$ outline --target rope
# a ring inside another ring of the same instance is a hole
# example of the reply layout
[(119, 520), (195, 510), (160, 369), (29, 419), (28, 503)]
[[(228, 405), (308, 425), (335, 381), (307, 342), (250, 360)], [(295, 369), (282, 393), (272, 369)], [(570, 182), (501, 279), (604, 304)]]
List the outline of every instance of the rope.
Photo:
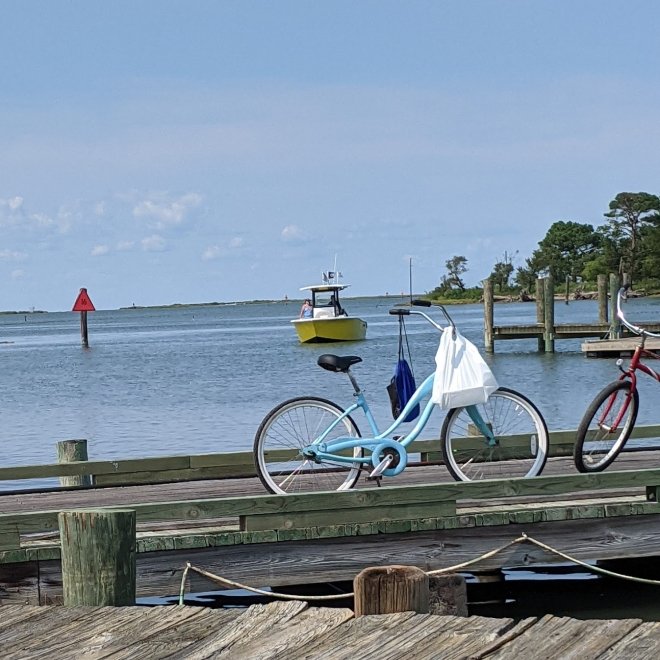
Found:
[[(486, 552), (475, 558), (452, 566), (425, 572), (430, 576), (451, 573), (490, 558), (517, 544), (524, 543), (530, 543), (550, 553), (593, 572), (624, 580), (656, 586), (660, 586), (660, 581), (621, 574), (589, 564), (548, 545), (523, 533), (520, 536), (499, 547)], [(224, 586), (248, 591), (260, 595), (288, 600), (313, 601), (328, 601), (354, 597), (354, 592), (330, 595), (316, 596), (300, 596), (259, 589), (216, 575), (205, 570), (194, 566), (187, 562), (182, 577), (179, 600), (179, 604), (183, 606), (184, 600), (185, 581), (190, 570)]]

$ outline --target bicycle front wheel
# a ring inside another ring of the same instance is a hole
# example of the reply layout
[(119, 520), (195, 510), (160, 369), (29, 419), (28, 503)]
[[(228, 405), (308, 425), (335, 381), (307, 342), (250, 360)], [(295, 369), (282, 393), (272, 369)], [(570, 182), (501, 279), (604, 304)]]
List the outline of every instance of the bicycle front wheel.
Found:
[(441, 435), (442, 450), (446, 466), (455, 480), (466, 481), (501, 478), (530, 477), (540, 474), (547, 460), (549, 443), (547, 427), (542, 415), (531, 401), (521, 394), (506, 388), (498, 388), (485, 403), (474, 407), (493, 434), (495, 442), (490, 441), (480, 431), (465, 407), (450, 410), (443, 424)]
[[(362, 464), (358, 461), (348, 463), (324, 461), (316, 462), (303, 456), (302, 449), (309, 445), (344, 413), (343, 409), (329, 400), (315, 397), (302, 397), (288, 400), (274, 408), (264, 419), (260, 425), (254, 441), (255, 464), (259, 478), (270, 493), (283, 494), (352, 489), (359, 477)], [(325, 438), (326, 442), (338, 437), (360, 437), (359, 429), (351, 417), (347, 416), (339, 422)], [(361, 447), (357, 447), (348, 454), (357, 458), (363, 455)]]
[(631, 382), (626, 380), (609, 383), (596, 397), (588, 407), (578, 427), (574, 449), (574, 462), (579, 472), (600, 472), (612, 463), (623, 448), (634, 427), (639, 407), (639, 396), (637, 390), (633, 390)]

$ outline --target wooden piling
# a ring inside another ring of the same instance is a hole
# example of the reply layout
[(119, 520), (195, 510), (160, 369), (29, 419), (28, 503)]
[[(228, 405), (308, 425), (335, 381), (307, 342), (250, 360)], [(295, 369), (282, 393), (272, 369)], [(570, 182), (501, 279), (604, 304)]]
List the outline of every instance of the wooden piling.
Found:
[(597, 276), (597, 291), (599, 314), (599, 318), (598, 316), (599, 323), (608, 323), (607, 291), (607, 277), (604, 273)]
[(484, 317), (484, 337), (485, 351), (489, 353), (494, 353), (494, 290), (493, 282), (491, 278), (487, 278), (483, 281)]
[(82, 311), (80, 317), (81, 339), (82, 346), (85, 348), (89, 348), (88, 328), (87, 319), (87, 311)]
[(566, 276), (565, 287), (565, 304), (567, 305), (569, 304), (570, 288), (570, 276), (568, 275)]
[[(544, 278), (537, 278), (536, 285), (536, 313), (537, 323), (544, 327), (545, 327), (545, 291)], [(543, 337), (539, 337), (537, 341), (538, 343), (538, 351), (543, 353), (545, 346)]]
[(458, 574), (449, 574), (447, 575), (430, 576), (429, 580), (430, 598), (430, 606), (429, 610), (431, 614), (461, 616), (468, 617), (468, 605), (466, 581), (464, 577)]
[[(61, 441), (57, 443), (57, 463), (68, 463), (88, 460), (87, 439), (73, 439), (71, 440)], [(72, 476), (61, 476), (59, 479), (61, 486), (92, 486), (92, 479), (91, 475), (74, 475)]]
[(117, 509), (113, 510), (93, 509), (59, 512), (58, 519), (61, 542), (61, 558), (64, 606), (127, 606), (135, 604), (136, 586), (136, 515), (134, 510)]
[(618, 275), (610, 272), (609, 279), (610, 301), (610, 339), (617, 339), (621, 338), (621, 325), (618, 319), (616, 304), (618, 292), (620, 288), (620, 279)]
[(355, 617), (373, 614), (384, 614), (411, 611), (419, 613), (429, 613), (429, 578), (424, 571), (416, 567), (410, 566), (392, 565), (394, 566), (374, 567), (365, 569), (358, 574), (354, 580), (354, 609)]
[(546, 353), (554, 353), (554, 343), (555, 339), (554, 334), (554, 284), (553, 277), (550, 275), (544, 279), (544, 349)]

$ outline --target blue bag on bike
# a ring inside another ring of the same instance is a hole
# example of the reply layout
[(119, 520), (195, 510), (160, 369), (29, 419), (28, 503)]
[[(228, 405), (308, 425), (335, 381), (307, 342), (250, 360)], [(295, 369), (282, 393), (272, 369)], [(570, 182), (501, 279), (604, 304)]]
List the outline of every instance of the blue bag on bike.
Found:
[[(393, 376), (387, 388), (390, 400), (393, 418), (396, 420), (416, 390), (416, 385), (414, 375), (411, 368), (404, 355), (404, 348), (403, 343), (404, 337), (409, 358), (410, 356), (410, 351), (405, 330), (405, 326), (402, 317), (399, 317), (399, 343), (398, 360), (394, 370)], [(408, 422), (412, 421), (418, 417), (420, 413), (420, 407), (418, 403), (410, 412), (403, 421)]]

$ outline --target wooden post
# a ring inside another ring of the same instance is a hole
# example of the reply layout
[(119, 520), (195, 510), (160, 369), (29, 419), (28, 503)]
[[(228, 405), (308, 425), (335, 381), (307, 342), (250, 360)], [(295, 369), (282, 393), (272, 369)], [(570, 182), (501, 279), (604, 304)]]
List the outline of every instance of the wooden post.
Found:
[(599, 323), (608, 323), (607, 293), (607, 276), (603, 274), (599, 274), (597, 277), (597, 291), (599, 314)]
[(468, 616), (468, 604), (466, 582), (463, 576), (456, 574), (448, 574), (446, 575), (430, 576), (429, 580), (430, 598), (430, 613), (439, 615)]
[(136, 514), (134, 510), (117, 509), (113, 510), (93, 509), (62, 512), (58, 514), (61, 543), (61, 557), (64, 606), (131, 606), (135, 604), (136, 590)]
[(566, 274), (565, 291), (565, 304), (568, 305), (569, 303), (570, 283), (570, 276)]
[(384, 614), (411, 611), (418, 613), (429, 613), (429, 578), (424, 571), (416, 567), (410, 566), (393, 565), (393, 566), (367, 568), (360, 572), (354, 580), (354, 609), (355, 617), (373, 614)]
[[(88, 460), (87, 439), (74, 439), (72, 440), (61, 441), (57, 443), (57, 463), (68, 463)], [(92, 486), (92, 479), (91, 475), (74, 475), (72, 476), (60, 476), (59, 480), (61, 486)]]
[[(537, 324), (540, 324), (543, 329), (545, 328), (545, 291), (544, 278), (537, 278), (536, 283), (536, 310)], [(545, 345), (543, 337), (538, 337), (538, 351), (543, 353)]]
[(550, 274), (544, 281), (544, 349), (546, 353), (550, 353), (554, 352), (554, 283), (553, 278)]
[(620, 286), (620, 280), (617, 274), (610, 273), (609, 279), (610, 299), (610, 339), (617, 339), (621, 337), (621, 325), (616, 315), (617, 311), (616, 306), (617, 296)]
[(82, 310), (80, 318), (81, 338), (82, 347), (89, 348), (88, 330), (87, 319), (87, 312)]
[(483, 283), (484, 291), (483, 295), (484, 301), (484, 335), (485, 351), (489, 353), (494, 353), (494, 335), (493, 331), (494, 325), (494, 291), (493, 282), (491, 278), (487, 278)]

